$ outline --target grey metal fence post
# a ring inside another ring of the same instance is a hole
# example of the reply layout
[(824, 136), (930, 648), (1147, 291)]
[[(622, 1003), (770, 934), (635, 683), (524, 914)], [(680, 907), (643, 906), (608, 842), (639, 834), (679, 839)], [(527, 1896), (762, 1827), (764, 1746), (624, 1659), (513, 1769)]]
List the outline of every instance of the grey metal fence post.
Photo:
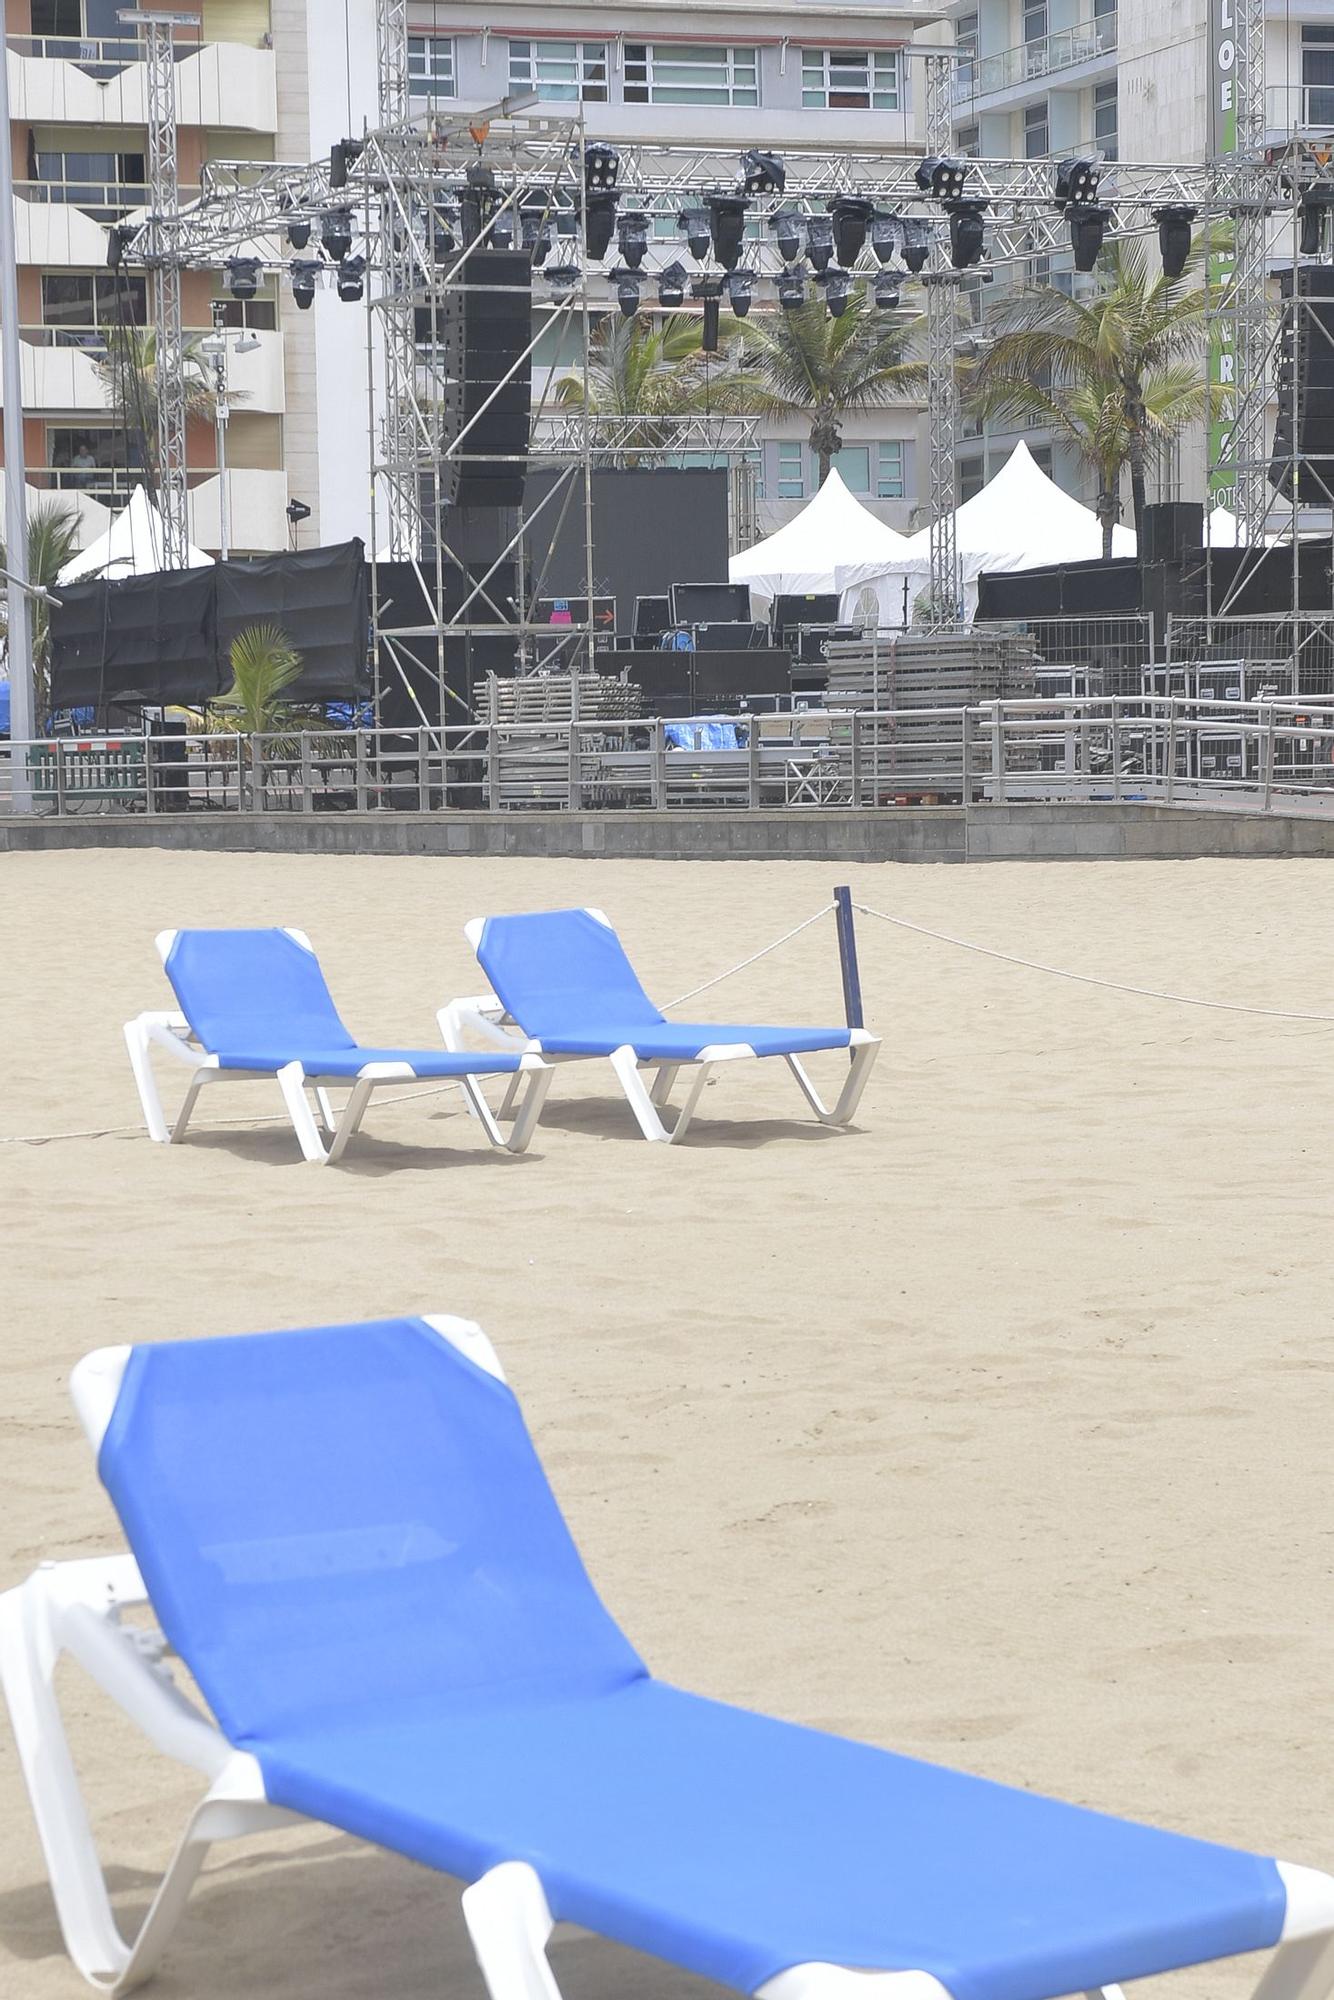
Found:
[(1165, 796), (1166, 801), (1169, 805), (1174, 802), (1177, 758), (1177, 702), (1175, 697), (1169, 697), (1168, 706), (1169, 710), (1167, 738), (1167, 762)]
[(966, 810), (972, 804), (971, 764), (972, 757), (973, 719), (971, 709), (966, 706), (961, 711), (960, 739), (961, 779), (961, 801)]
[(304, 813), (313, 813), (314, 807), (310, 742), (310, 735), (308, 731), (302, 730), (299, 739), (299, 757), (301, 800), (300, 810)]
[(1276, 716), (1273, 704), (1265, 704), (1263, 712), (1265, 734), (1262, 745), (1262, 771), (1263, 785), (1262, 810), (1268, 812), (1272, 805), (1275, 769), (1276, 733)]
[(67, 811), (65, 746), (62, 739), (56, 738), (53, 742), (54, 754), (56, 809), (57, 817), (64, 817)]
[(573, 714), (569, 722), (567, 800), (567, 811), (579, 811), (582, 806), (582, 772), (580, 746), (580, 724)]
[(501, 775), (498, 733), (493, 719), (487, 726), (485, 753), (486, 762), (487, 810), (495, 812), (501, 808)]
[(1005, 795), (1005, 764), (1003, 727), (1001, 705), (998, 700), (990, 704), (992, 712), (991, 723), (992, 749), (991, 755), (993, 803), (1003, 802)]
[(1121, 750), (1120, 709), (1119, 698), (1113, 697), (1110, 704), (1110, 749), (1113, 778), (1113, 799), (1119, 803), (1122, 795), (1121, 770)]
[(747, 725), (747, 808), (753, 811), (760, 806), (760, 742), (757, 716), (752, 716)]
[(145, 810), (148, 815), (156, 815), (158, 810), (157, 789), (155, 778), (155, 766), (154, 737), (146, 727), (143, 739), (143, 773), (145, 792)]
[(368, 780), (367, 737), (365, 731), (358, 729), (355, 736), (355, 805), (358, 813), (365, 813), (368, 808)]
[(862, 802), (862, 733), (861, 729), (862, 713), (859, 709), (851, 712), (851, 737), (850, 780), (851, 802), (854, 807), (859, 807)]
[(653, 718), (651, 730), (651, 773), (650, 794), (653, 810), (663, 811), (667, 806), (667, 779), (665, 725), (661, 716)]
[(429, 734), (426, 729), (418, 727), (418, 810), (423, 813), (430, 810), (430, 787)]

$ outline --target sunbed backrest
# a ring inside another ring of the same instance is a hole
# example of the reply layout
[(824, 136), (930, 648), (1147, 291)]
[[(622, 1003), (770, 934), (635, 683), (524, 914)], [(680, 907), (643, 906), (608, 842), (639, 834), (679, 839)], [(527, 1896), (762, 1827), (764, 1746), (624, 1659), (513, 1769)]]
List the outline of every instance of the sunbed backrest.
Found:
[(341, 1021), (315, 955), (281, 929), (192, 929), (177, 932), (164, 965), (190, 1026), (206, 1049), (222, 1051), (242, 1047), (253, 1051), (272, 1048), (281, 1055), (280, 1043), (297, 1054), (302, 1047), (329, 1050), (355, 1046), (352, 1037)]
[(584, 908), (567, 910), (487, 918), (476, 951), (495, 993), (515, 1021), (528, 1035), (539, 1038), (594, 1028), (601, 1020), (620, 1025), (661, 1024), (663, 1017), (643, 989), (615, 932)]
[(552, 1496), (512, 1393), (420, 1320), (399, 1321), (134, 1348), (102, 1446), (99, 1465), (165, 1633), (189, 1666), (228, 1738), (242, 1748), (414, 1706), (455, 1708), (602, 1690), (641, 1676), (644, 1667), (599, 1602)]

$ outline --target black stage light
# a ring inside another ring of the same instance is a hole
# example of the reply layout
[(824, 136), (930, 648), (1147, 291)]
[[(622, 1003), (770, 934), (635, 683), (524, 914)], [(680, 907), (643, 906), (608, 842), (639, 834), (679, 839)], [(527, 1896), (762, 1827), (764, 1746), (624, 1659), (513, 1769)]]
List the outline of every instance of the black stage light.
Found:
[(479, 161), (468, 167), (459, 197), (462, 235), (465, 243), (472, 244), (481, 238), (499, 203), (499, 196), (493, 171)]
[(674, 260), (658, 273), (658, 297), (660, 305), (670, 308), (680, 307), (683, 303), (687, 274), (684, 266), (678, 260)]
[(746, 212), (750, 204), (747, 196), (711, 194), (706, 197), (714, 255), (718, 263), (727, 271), (733, 269), (739, 258), (744, 236)]
[(691, 207), (681, 210), (678, 216), (677, 227), (685, 237), (690, 254), (699, 261), (708, 258), (711, 241), (709, 212), (705, 208)]
[(453, 255), (457, 248), (456, 228), (458, 223), (457, 213), (446, 210), (437, 210), (432, 217), (430, 227), (430, 246), (432, 258), (437, 262), (445, 262)]
[(794, 264), (802, 255), (802, 231), (800, 217), (793, 210), (782, 210), (770, 219), (770, 229), (774, 237), (780, 256), (785, 264)]
[(320, 237), (323, 247), (331, 260), (338, 263), (351, 253), (352, 241), (352, 218), (350, 210), (343, 208), (326, 211), (320, 218)]
[(648, 246), (649, 218), (645, 212), (638, 210), (621, 212), (617, 225), (617, 241), (620, 254), (627, 266), (633, 270), (638, 270), (643, 263)]
[(577, 237), (579, 229), (579, 217), (577, 209), (571, 207), (558, 209), (555, 216), (556, 233), (558, 238), (570, 238)]
[(954, 157), (928, 156), (919, 163), (914, 176), (916, 183), (921, 190), (940, 200), (957, 200), (962, 198), (968, 167), (966, 162)]
[(842, 194), (827, 204), (831, 215), (835, 250), (840, 263), (846, 267), (851, 267), (864, 246), (874, 214), (874, 204), (867, 198)]
[(907, 216), (900, 219), (902, 237), (901, 254), (907, 270), (913, 274), (920, 274), (924, 269), (929, 257), (932, 237), (931, 226), (923, 217)]
[(226, 260), (227, 282), (231, 298), (241, 301), (253, 300), (257, 294), (260, 265), (259, 259), (248, 257), (234, 257)]
[(615, 222), (618, 197), (615, 193), (592, 193), (585, 197), (585, 244), (587, 256), (593, 261), (599, 261), (606, 255), (611, 243)]
[(879, 264), (887, 265), (902, 246), (903, 236), (901, 219), (897, 216), (886, 214), (878, 214), (873, 217), (870, 228), (870, 239), (872, 250)]
[(306, 248), (309, 243), (312, 231), (311, 219), (302, 217), (289, 220), (286, 226), (287, 239), (290, 247), (298, 251)]
[(852, 282), (851, 273), (831, 264), (822, 276), (826, 306), (831, 317), (838, 318), (843, 315), (849, 302)]
[(984, 248), (984, 219), (988, 205), (983, 201), (952, 202), (948, 210), (950, 254), (951, 265), (957, 270), (968, 269), (980, 262)]
[(360, 302), (364, 294), (364, 275), (367, 261), (361, 256), (349, 256), (340, 262), (337, 277), (337, 293), (340, 301), (348, 303)]
[(876, 307), (881, 310), (892, 310), (900, 305), (900, 290), (897, 275), (888, 271), (881, 271), (876, 274), (874, 282), (874, 295)]
[(346, 187), (349, 167), (360, 155), (363, 150), (363, 141), (348, 139), (335, 142), (330, 149), (330, 187), (335, 190)]
[(753, 281), (751, 272), (735, 269), (729, 273), (725, 282), (731, 309), (736, 318), (745, 318), (750, 311), (753, 299)]
[(618, 266), (608, 276), (614, 282), (619, 309), (623, 317), (632, 318), (638, 313), (640, 302), (640, 275), (637, 270)]
[(785, 187), (786, 173), (783, 158), (775, 153), (752, 148), (743, 152), (740, 160), (744, 188), (747, 195), (756, 194), (782, 193)]
[(619, 171), (619, 155), (616, 148), (604, 142), (589, 142), (584, 149), (584, 178), (586, 190), (610, 190), (616, 188)]
[(779, 306), (784, 310), (793, 310), (802, 307), (806, 300), (805, 278), (801, 271), (789, 268), (779, 272), (776, 282)]
[(1063, 207), (1070, 204), (1090, 205), (1096, 202), (1100, 183), (1099, 161), (1096, 156), (1065, 159), (1058, 163), (1054, 197), (1056, 205)]
[(1318, 180), (1307, 188), (1301, 200), (1301, 227), (1299, 255), (1319, 258), (1324, 254), (1327, 220), (1334, 201), (1334, 184)]
[(550, 218), (543, 208), (524, 210), (520, 217), (523, 248), (530, 252), (532, 262), (535, 268), (540, 268), (550, 251), (552, 244), (552, 234)]
[(513, 210), (507, 207), (497, 210), (492, 221), (489, 236), (490, 247), (499, 250), (508, 250), (514, 248), (515, 234), (515, 219)]
[(1093, 271), (1103, 247), (1106, 227), (1112, 213), (1109, 207), (1101, 205), (1072, 204), (1066, 208), (1065, 214), (1070, 230), (1073, 252), (1074, 267), (1077, 272), (1088, 273)]
[(829, 216), (812, 215), (807, 221), (806, 231), (807, 253), (810, 263), (817, 273), (824, 272), (833, 258), (833, 222)]
[(319, 274), (325, 267), (321, 259), (293, 259), (289, 266), (289, 273), (294, 304), (301, 310), (309, 310), (312, 305)]
[(705, 353), (715, 353), (719, 348), (721, 280), (714, 276), (694, 280), (691, 287), (692, 297), (702, 302), (703, 309), (700, 350)]
[(579, 283), (581, 272), (579, 266), (571, 263), (560, 263), (547, 266), (545, 273), (555, 303), (565, 303), (570, 299)]

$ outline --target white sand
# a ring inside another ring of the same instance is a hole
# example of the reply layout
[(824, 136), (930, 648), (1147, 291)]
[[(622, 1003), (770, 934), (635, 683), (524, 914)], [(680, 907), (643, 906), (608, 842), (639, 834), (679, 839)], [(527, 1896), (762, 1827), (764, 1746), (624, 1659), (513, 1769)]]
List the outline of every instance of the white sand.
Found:
[[(856, 1133), (815, 1129), (780, 1064), (724, 1073), (681, 1150), (645, 1146), (599, 1067), (564, 1071), (529, 1158), (489, 1156), (453, 1097), (374, 1112), (341, 1172), (302, 1166), (288, 1129), (206, 1127), (181, 1151), (136, 1136), (0, 1149), (5, 1329), (0, 1355), (0, 1586), (40, 1560), (115, 1547), (117, 1531), (67, 1404), (69, 1366), (89, 1345), (436, 1309), (477, 1317), (499, 1346), (596, 1581), (656, 1671), (700, 1690), (1162, 1823), (1334, 1866), (1330, 1243), (1334, 1225), (1334, 1028), (1208, 1013), (1122, 997), (996, 964), (863, 922), (867, 1013), (887, 1042)], [(281, 921), (309, 929), (350, 1026), (367, 1038), (434, 1045), (434, 1007), (480, 984), (459, 925), (477, 911), (595, 901), (610, 911), (651, 991), (667, 998), (760, 945), (827, 899), (835, 874), (809, 865), (505, 862), (90, 853), (0, 859), (0, 957), (8, 1133), (126, 1123), (136, 1112), (119, 1024), (167, 997), (150, 940), (163, 925)], [(855, 871), (859, 897), (1008, 950), (1153, 986), (1334, 1013), (1328, 865), (1315, 861)], [(478, 1995), (449, 1885), (319, 1830), (218, 1853), (161, 1978), (163, 1995)], [(140, 1906), (197, 1786), (133, 1747), (74, 1675), (71, 1722), (116, 1890)], [(7, 1731), (0, 1724), (0, 1990), (11, 2000), (73, 1994)], [(708, 997), (722, 1019), (840, 1019), (832, 922)], [(588, 1941), (561, 1949), (571, 1999), (682, 1995), (695, 1983)], [(1178, 1981), (1184, 1994), (1240, 1994), (1252, 1968)], [(276, 1092), (203, 1098), (201, 1113), (272, 1109)]]

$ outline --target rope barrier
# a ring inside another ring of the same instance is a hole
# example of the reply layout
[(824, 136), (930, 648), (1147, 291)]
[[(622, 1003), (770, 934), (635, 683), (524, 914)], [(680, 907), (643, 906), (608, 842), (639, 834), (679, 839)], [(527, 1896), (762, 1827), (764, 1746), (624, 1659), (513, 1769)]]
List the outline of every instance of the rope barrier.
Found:
[(709, 990), (780, 948), (834, 910), (835, 905), (831, 902), (763, 948), (702, 984), (666, 1003), (664, 1011), (679, 1006)]
[(1334, 1023), (1334, 1014), (1279, 1009), (1170, 993), (1052, 966), (970, 941), (875, 909), (861, 902), (853, 905), (858, 912), (919, 935), (994, 959), (1076, 982), (1142, 997), (1211, 1010), (1296, 1021)]

